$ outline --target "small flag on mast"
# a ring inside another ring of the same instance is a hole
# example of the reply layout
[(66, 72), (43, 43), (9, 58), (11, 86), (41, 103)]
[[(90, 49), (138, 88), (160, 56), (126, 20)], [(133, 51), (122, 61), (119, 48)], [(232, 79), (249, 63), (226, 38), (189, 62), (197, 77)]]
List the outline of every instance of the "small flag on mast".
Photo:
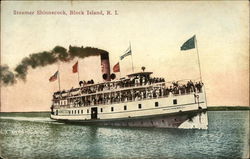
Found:
[(78, 61), (73, 65), (72, 70), (73, 73), (77, 73), (78, 71)]
[(195, 34), (193, 37), (189, 39), (181, 46), (181, 50), (187, 50), (195, 48), (195, 37), (196, 39)]
[(50, 77), (49, 82), (53, 82), (53, 81), (57, 80), (58, 72), (59, 71), (55, 72), (53, 76)]
[(131, 47), (129, 47), (126, 51), (124, 55), (120, 56), (120, 60), (124, 59), (126, 56), (132, 55)]
[(119, 61), (115, 66), (114, 64), (113, 71), (114, 72), (120, 72), (120, 70)]

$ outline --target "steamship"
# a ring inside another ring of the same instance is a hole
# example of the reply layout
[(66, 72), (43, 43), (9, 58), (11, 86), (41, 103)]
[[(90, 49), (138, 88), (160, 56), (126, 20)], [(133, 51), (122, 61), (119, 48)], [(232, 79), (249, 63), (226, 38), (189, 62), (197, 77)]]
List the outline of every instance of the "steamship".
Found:
[[(90, 124), (106, 126), (118, 126), (141, 127), (152, 127), (175, 128), (185, 128), (186, 123), (192, 123), (192, 120), (198, 116), (205, 113), (207, 108), (203, 82), (193, 80), (171, 81), (167, 81), (163, 78), (153, 77), (153, 72), (147, 72), (143, 66), (141, 71), (135, 73), (129, 74), (123, 78), (115, 79), (115, 74), (110, 74), (109, 54), (101, 54), (102, 71), (105, 82), (99, 83), (95, 83), (92, 81), (84, 82), (80, 81), (79, 87), (64, 91), (60, 91), (54, 92), (52, 101), (51, 112), (51, 118), (60, 122), (90, 125)], [(207, 125), (201, 128), (203, 129), (207, 129)], [(194, 124), (191, 128), (197, 128)]]

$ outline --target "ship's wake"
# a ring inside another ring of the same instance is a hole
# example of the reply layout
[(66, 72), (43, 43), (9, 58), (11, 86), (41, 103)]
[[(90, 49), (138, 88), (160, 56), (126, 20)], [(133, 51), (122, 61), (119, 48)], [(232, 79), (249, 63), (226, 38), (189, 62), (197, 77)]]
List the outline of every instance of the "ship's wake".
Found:
[(56, 122), (48, 117), (0, 117), (1, 121), (2, 119), (9, 120), (24, 121), (37, 122), (46, 123), (61, 124), (63, 123)]

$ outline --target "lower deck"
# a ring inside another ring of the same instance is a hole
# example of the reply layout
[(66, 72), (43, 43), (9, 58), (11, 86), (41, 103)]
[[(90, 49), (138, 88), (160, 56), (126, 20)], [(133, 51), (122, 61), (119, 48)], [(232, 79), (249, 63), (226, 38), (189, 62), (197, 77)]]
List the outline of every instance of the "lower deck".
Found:
[(87, 120), (69, 120), (65, 119), (57, 120), (60, 122), (73, 124), (84, 125), (88, 125), (109, 126), (130, 127), (147, 127), (168, 128), (175, 128), (196, 129), (208, 129), (208, 123), (207, 114), (205, 109), (201, 109), (194, 111), (182, 112), (167, 114), (156, 115), (139, 117), (124, 118), (120, 118), (115, 120), (110, 119), (104, 120), (97, 119)]
[(58, 108), (52, 110), (51, 118), (58, 120), (85, 120), (89, 121), (94, 120), (113, 120), (131, 118), (146, 117), (158, 115), (162, 115), (175, 113), (182, 112), (194, 111), (207, 108), (205, 101), (204, 93), (199, 93), (199, 100), (196, 99), (197, 95), (192, 94), (176, 96), (143, 100), (128, 102), (112, 104), (100, 105), (96, 106), (78, 107)]

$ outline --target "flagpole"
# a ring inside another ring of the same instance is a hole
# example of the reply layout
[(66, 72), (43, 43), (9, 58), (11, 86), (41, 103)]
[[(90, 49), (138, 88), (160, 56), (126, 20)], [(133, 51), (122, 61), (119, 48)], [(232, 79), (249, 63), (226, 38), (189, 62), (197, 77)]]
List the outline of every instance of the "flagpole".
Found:
[(121, 77), (121, 65), (120, 67), (121, 60), (119, 60), (119, 73), (120, 71), (119, 75), (120, 73), (120, 79)]
[(59, 91), (61, 91), (60, 84), (60, 70), (59, 72), (60, 68), (60, 63), (58, 63), (58, 79)]
[(132, 54), (131, 43), (129, 41), (131, 54), (132, 66), (132, 70), (134, 74), (134, 70), (133, 61)]
[(121, 78), (121, 68), (120, 71), (119, 75), (120, 73), (120, 80)]
[(78, 85), (80, 83), (79, 76), (79, 70), (78, 73)]
[[(199, 69), (200, 77), (201, 83), (203, 83), (202, 80), (201, 70), (200, 61), (199, 54), (197, 40), (195, 35), (195, 42), (197, 54), (198, 61)], [(206, 106), (207, 104), (207, 100), (205, 87), (204, 85), (204, 91)]]
[(202, 79), (201, 70), (200, 61), (199, 54), (197, 40), (195, 36), (195, 42), (197, 55), (199, 68), (200, 79), (202, 83)]
[(78, 67), (77, 65), (78, 78), (78, 85), (80, 83), (79, 76), (79, 59), (78, 57), (77, 63)]

